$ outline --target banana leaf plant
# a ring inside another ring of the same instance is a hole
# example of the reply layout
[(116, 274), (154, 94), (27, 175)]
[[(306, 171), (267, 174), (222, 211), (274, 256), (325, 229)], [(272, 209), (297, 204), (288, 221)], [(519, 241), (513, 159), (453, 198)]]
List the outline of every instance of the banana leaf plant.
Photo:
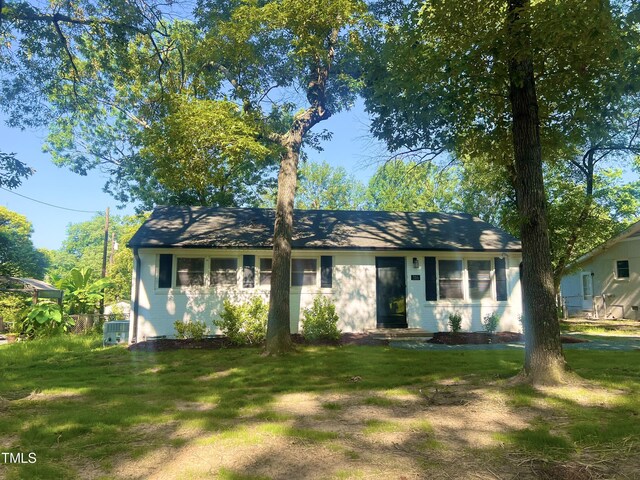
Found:
[(57, 286), (65, 291), (64, 302), (70, 314), (86, 314), (95, 313), (98, 307), (100, 302), (104, 297), (104, 289), (113, 286), (113, 281), (106, 278), (95, 279), (92, 268), (73, 268), (68, 275), (58, 282)]

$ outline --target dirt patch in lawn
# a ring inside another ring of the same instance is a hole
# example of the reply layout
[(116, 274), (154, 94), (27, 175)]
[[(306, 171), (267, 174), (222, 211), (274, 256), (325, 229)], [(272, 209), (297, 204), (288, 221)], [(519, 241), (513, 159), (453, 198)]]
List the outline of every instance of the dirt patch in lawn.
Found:
[[(627, 457), (603, 463), (580, 453), (561, 461), (549, 459), (519, 450), (503, 443), (501, 435), (528, 429), (540, 421), (541, 411), (534, 407), (513, 406), (505, 390), (494, 385), (452, 384), (411, 389), (399, 396), (378, 391), (361, 391), (345, 393), (308, 392), (282, 395), (264, 409), (281, 414), (268, 421), (258, 415), (233, 419), (210, 431), (194, 431), (185, 435), (187, 444), (176, 447), (164, 446), (139, 458), (123, 459), (112, 473), (116, 478), (165, 479), (182, 478), (321, 479), (344, 478), (392, 479), (442, 479), (459, 478), (532, 480), (539, 479), (576, 480), (606, 478), (625, 478)], [(552, 423), (549, 412), (543, 412)]]
[[(428, 343), (452, 345), (477, 344), (498, 344), (520, 342), (524, 342), (524, 335), (514, 332), (498, 332), (491, 334), (484, 332), (435, 332)], [(588, 342), (588, 340), (567, 336), (561, 336), (562, 343), (581, 343)]]
[[(128, 347), (130, 351), (161, 351), (185, 349), (197, 349), (212, 350), (230, 348), (239, 348), (223, 336), (218, 337), (208, 338), (199, 340), (189, 339), (174, 339), (160, 338), (141, 342), (133, 344)], [(336, 346), (345, 345), (380, 346), (385, 346), (389, 344), (389, 340), (373, 338), (366, 333), (344, 333), (339, 340), (326, 340), (310, 341), (306, 339), (301, 335), (295, 333), (291, 336), (294, 344), (299, 345)], [(262, 344), (251, 348), (263, 348)]]

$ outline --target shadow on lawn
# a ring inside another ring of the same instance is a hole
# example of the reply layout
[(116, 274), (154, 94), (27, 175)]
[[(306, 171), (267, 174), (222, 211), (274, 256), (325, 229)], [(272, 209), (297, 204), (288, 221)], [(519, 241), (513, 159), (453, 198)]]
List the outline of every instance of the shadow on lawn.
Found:
[[(162, 449), (178, 449), (201, 438), (265, 424), (282, 424), (277, 433), (298, 442), (329, 442), (335, 437), (309, 431), (305, 417), (274, 411), (274, 405), (281, 396), (308, 393), (356, 394), (364, 396), (402, 387), (415, 389), (443, 380), (462, 377), (479, 386), (491, 379), (511, 377), (519, 370), (523, 358), (520, 351), (480, 352), (417, 352), (364, 347), (322, 348), (312, 347), (282, 358), (262, 357), (257, 349), (235, 349), (215, 351), (130, 352), (118, 347), (89, 350), (87, 342), (69, 346), (35, 343), (0, 352), (0, 359), (6, 367), (0, 375), (0, 411), (0, 433), (3, 447), (14, 452), (37, 452), (37, 465), (0, 466), (0, 474), (10, 478), (61, 478), (98, 476), (115, 472), (124, 461), (140, 459)], [(545, 422), (532, 425), (531, 432), (539, 432), (540, 442), (531, 442), (532, 435), (521, 430), (506, 433), (505, 441), (515, 448), (540, 454), (568, 455), (575, 451), (575, 442), (599, 442), (602, 434), (612, 443), (627, 437), (639, 404), (630, 399), (613, 406), (585, 406), (567, 399), (560, 399), (547, 409), (535, 406), (545, 394), (521, 389), (506, 389), (515, 409), (528, 408), (544, 419), (554, 408), (566, 413), (572, 426), (559, 435)], [(344, 439), (349, 451), (358, 452), (373, 466), (387, 453), (413, 471), (420, 472), (429, 461), (430, 432), (416, 431), (389, 445), (373, 444), (365, 437), (355, 436)], [(248, 475), (261, 470), (260, 465), (271, 466), (277, 478), (298, 478), (306, 465), (318, 477), (336, 473), (333, 465), (314, 457), (302, 458), (284, 443), (247, 460), (236, 472)], [(389, 418), (401, 420), (406, 412), (395, 404), (381, 404)], [(608, 369), (601, 364), (584, 368), (595, 380)], [(552, 452), (538, 446), (549, 441), (549, 436), (563, 438)], [(138, 478), (146, 478), (150, 472), (142, 472)]]

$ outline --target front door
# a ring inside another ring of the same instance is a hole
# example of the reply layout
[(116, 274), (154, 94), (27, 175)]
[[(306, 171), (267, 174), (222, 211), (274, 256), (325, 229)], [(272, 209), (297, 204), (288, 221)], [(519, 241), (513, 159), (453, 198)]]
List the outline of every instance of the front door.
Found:
[(591, 311), (593, 308), (593, 278), (590, 273), (582, 273), (582, 286), (583, 310), (587, 310)]
[(406, 291), (405, 268), (405, 257), (376, 257), (376, 288), (377, 310), (377, 328), (407, 328), (406, 313)]

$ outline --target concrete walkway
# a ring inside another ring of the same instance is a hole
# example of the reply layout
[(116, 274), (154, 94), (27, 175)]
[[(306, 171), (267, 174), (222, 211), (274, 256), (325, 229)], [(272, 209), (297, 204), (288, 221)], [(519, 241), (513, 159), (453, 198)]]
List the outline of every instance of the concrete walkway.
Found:
[[(579, 334), (565, 334), (567, 335), (574, 336), (588, 341), (584, 343), (563, 343), (563, 349), (572, 350), (594, 350), (617, 351), (640, 351), (640, 337), (636, 336), (598, 336)], [(500, 350), (516, 348), (524, 349), (524, 342), (519, 342), (495, 344), (443, 345), (409, 340), (391, 340), (389, 344), (393, 348), (397, 348), (413, 350), (450, 351), (481, 350)]]

